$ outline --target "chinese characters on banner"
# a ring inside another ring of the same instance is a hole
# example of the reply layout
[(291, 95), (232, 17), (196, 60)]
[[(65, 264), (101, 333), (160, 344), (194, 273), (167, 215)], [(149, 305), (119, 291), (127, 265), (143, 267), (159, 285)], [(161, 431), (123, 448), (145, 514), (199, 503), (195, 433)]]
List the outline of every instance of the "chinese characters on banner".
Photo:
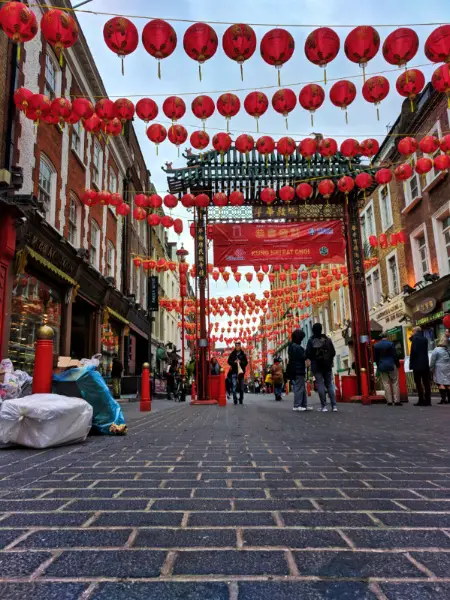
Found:
[(302, 264), (307, 266), (315, 264), (343, 264), (345, 260), (345, 243), (342, 230), (342, 220), (329, 221), (277, 224), (273, 223), (261, 224), (221, 224), (215, 225), (213, 230), (214, 248), (214, 266), (238, 266), (242, 265), (257, 266), (264, 264)]
[(205, 278), (207, 275), (207, 247), (205, 226), (203, 222), (199, 222), (197, 226), (196, 245), (196, 264), (197, 276)]

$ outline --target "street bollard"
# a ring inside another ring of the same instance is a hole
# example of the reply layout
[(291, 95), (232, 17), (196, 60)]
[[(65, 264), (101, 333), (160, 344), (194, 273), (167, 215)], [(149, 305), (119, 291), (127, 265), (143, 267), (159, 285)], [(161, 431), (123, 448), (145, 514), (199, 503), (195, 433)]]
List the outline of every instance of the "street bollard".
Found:
[(192, 380), (191, 397), (191, 402), (196, 401), (197, 399), (197, 395), (196, 388), (195, 379)]
[(140, 406), (140, 412), (147, 412), (151, 411), (151, 404), (150, 381), (150, 367), (149, 363), (144, 363), (142, 369), (141, 385)]
[(361, 391), (362, 395), (361, 399), (363, 405), (371, 405), (371, 400), (369, 396), (369, 391), (368, 376), (366, 370), (367, 369), (361, 368), (360, 372), (361, 382)]
[(219, 387), (218, 401), (218, 405), (223, 407), (227, 405), (226, 390), (226, 389), (225, 373), (223, 369), (220, 374)]
[(335, 376), (335, 390), (336, 402), (342, 402), (341, 386), (340, 382), (340, 378), (339, 374), (336, 373)]
[(309, 380), (307, 382), (307, 394), (309, 398), (311, 395), (311, 384)]
[(400, 365), (398, 369), (398, 378), (399, 386), (400, 400), (403, 404), (409, 402), (406, 376), (404, 366), (404, 360), (400, 360)]
[(34, 372), (33, 370), (32, 394), (43, 394), (52, 392), (53, 360), (53, 342), (54, 332), (52, 328), (47, 325), (43, 325), (38, 330), (36, 334)]

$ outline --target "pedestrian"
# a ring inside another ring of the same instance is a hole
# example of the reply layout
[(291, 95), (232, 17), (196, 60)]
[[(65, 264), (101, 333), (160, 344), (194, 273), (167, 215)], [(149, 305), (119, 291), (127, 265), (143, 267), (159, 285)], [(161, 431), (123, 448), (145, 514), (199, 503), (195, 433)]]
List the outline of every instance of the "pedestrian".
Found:
[(282, 393), (284, 381), (283, 370), (283, 366), (281, 361), (279, 357), (274, 358), (274, 363), (271, 369), (272, 380), (274, 388), (275, 400), (280, 402), (282, 398)]
[(315, 323), (312, 328), (312, 335), (308, 342), (306, 352), (306, 357), (307, 361), (306, 366), (310, 366), (315, 379), (321, 404), (320, 412), (328, 412), (326, 405), (326, 392), (328, 392), (333, 413), (337, 412), (336, 399), (332, 373), (333, 361), (336, 354), (334, 346), (330, 338), (322, 333), (322, 325), (319, 323)]
[(120, 399), (121, 395), (121, 381), (123, 370), (123, 365), (116, 354), (114, 354), (113, 357), (111, 374), (113, 390), (113, 397), (116, 399)]
[(430, 370), (428, 354), (428, 341), (423, 334), (422, 328), (418, 326), (413, 329), (413, 334), (410, 339), (411, 343), (410, 362), (410, 368), (413, 372), (414, 379), (418, 395), (418, 401), (415, 406), (431, 406), (431, 391)]
[(289, 361), (287, 369), (288, 378), (293, 381), (294, 401), (294, 405), (293, 410), (299, 412), (313, 410), (313, 408), (307, 406), (307, 395), (305, 383), (306, 367), (306, 354), (305, 350), (301, 344), (306, 335), (301, 329), (296, 329), (292, 334), (292, 340), (288, 350)]
[(244, 383), (245, 371), (248, 364), (247, 356), (246, 355), (242, 348), (241, 342), (237, 341), (234, 349), (231, 353), (228, 359), (228, 364), (230, 365), (232, 372), (233, 396), (234, 404), (238, 404), (238, 392), (239, 394), (239, 404), (243, 404), (244, 392)]
[(381, 340), (374, 345), (374, 359), (384, 387), (387, 404), (389, 406), (401, 406), (398, 377), (399, 360), (393, 343), (389, 341), (386, 333), (383, 332)]
[(255, 394), (259, 394), (260, 392), (260, 384), (259, 379), (256, 379), (254, 384)]
[(213, 357), (210, 362), (210, 374), (213, 375), (220, 375), (221, 370), (220, 365), (216, 357)]
[(168, 369), (167, 374), (167, 392), (168, 400), (171, 400), (175, 389), (175, 376), (178, 370), (178, 363), (177, 359), (173, 359)]
[(430, 367), (433, 373), (434, 379), (439, 388), (441, 399), (439, 404), (450, 404), (450, 360), (449, 341), (447, 335), (443, 334), (439, 340), (438, 346), (434, 350), (431, 356)]
[(231, 400), (233, 386), (232, 381), (232, 369), (230, 368), (227, 374), (226, 381), (226, 388), (227, 400)]

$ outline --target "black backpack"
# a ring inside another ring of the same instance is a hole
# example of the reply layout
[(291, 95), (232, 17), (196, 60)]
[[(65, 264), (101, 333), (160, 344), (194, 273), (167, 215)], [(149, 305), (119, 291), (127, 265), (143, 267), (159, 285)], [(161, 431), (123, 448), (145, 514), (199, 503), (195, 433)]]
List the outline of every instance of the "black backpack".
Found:
[(319, 366), (330, 366), (332, 362), (332, 357), (331, 350), (328, 338), (324, 336), (319, 337), (321, 338), (313, 337), (312, 342), (312, 346), (314, 351), (315, 359)]

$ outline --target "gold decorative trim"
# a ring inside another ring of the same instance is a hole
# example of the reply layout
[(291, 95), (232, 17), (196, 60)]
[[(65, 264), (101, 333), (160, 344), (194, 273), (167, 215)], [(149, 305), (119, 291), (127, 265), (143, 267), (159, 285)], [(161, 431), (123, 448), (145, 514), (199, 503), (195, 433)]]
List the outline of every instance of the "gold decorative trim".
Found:
[(118, 313), (112, 309), (108, 307), (106, 307), (106, 310), (108, 314), (117, 320), (121, 321), (123, 323), (128, 326), (130, 322)]
[(15, 272), (18, 276), (24, 273), (27, 264), (28, 258), (28, 247), (26, 247), (21, 250), (20, 250), (16, 253), (15, 266)]
[(69, 276), (46, 259), (38, 253), (29, 247), (27, 245), (24, 250), (25, 254), (25, 259), (21, 260), (26, 260), (28, 256), (31, 256), (32, 258), (70, 284), (75, 287), (79, 287), (78, 282)]

